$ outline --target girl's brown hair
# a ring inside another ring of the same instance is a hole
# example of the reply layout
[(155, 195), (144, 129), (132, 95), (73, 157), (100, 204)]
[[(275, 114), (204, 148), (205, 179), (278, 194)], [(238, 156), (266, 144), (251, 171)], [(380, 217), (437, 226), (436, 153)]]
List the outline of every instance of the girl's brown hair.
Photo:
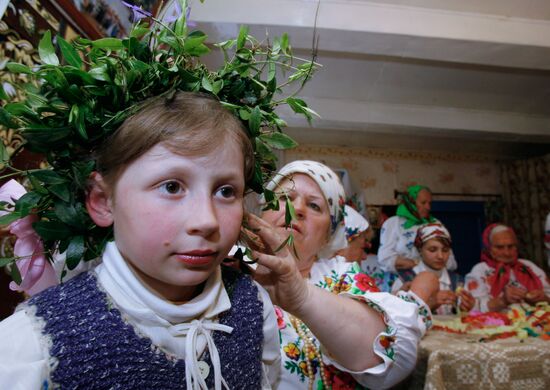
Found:
[(254, 151), (246, 130), (240, 120), (228, 110), (213, 96), (201, 93), (185, 92), (178, 92), (170, 99), (159, 97), (153, 98), (145, 103), (139, 112), (128, 118), (110, 138), (105, 141), (101, 149), (96, 152), (96, 169), (103, 177), (106, 183), (112, 188), (126, 167), (157, 144), (162, 143), (174, 153), (192, 157), (210, 152), (231, 139), (241, 147), (244, 159), (244, 176), (246, 182), (251, 178), (254, 167)]

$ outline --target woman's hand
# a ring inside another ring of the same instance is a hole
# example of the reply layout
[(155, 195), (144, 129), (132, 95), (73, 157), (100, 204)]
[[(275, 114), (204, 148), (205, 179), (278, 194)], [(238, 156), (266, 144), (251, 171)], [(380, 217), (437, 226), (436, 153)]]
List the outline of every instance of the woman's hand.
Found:
[(507, 304), (514, 303), (518, 303), (525, 299), (526, 293), (527, 293), (525, 289), (517, 287), (511, 285), (507, 285), (504, 289), (504, 300), (505, 300)]
[(255, 278), (268, 292), (273, 302), (285, 310), (293, 314), (298, 315), (301, 307), (308, 298), (308, 285), (305, 279), (301, 275), (297, 266), (297, 260), (287, 246), (280, 249), (277, 253), (273, 253), (281, 244), (286, 238), (279, 233), (275, 228), (255, 215), (248, 214), (247, 219), (248, 225), (260, 239), (263, 245), (262, 249), (258, 245), (252, 253), (259, 265), (255, 272)]
[(460, 304), (459, 306), (460, 310), (464, 311), (468, 311), (472, 310), (475, 305), (476, 301), (474, 297), (473, 297), (471, 293), (464, 289), (459, 290), (456, 295), (460, 298)]
[(442, 305), (447, 304), (451, 304), (451, 305), (455, 304), (457, 298), (456, 294), (452, 291), (446, 290), (440, 290), (435, 294), (435, 298), (432, 309), (435, 309)]
[(416, 266), (418, 262), (409, 258), (401, 256), (397, 256), (395, 264), (395, 270), (411, 269)]
[(532, 290), (525, 294), (525, 301), (533, 305), (539, 302), (548, 302), (549, 300), (542, 289), (538, 289), (536, 290)]

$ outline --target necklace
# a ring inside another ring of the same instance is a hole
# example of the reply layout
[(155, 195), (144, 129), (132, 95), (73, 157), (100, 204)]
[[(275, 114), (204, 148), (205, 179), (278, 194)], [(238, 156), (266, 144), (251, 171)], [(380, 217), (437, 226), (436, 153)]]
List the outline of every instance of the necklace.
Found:
[(313, 370), (313, 359), (318, 358), (320, 374), (324, 389), (330, 390), (331, 387), (325, 371), (325, 366), (323, 362), (321, 353), (319, 348), (316, 347), (313, 341), (313, 337), (308, 327), (299, 319), (291, 315), (289, 315), (290, 322), (304, 343), (304, 351), (307, 367), (307, 374), (309, 379), (308, 390), (313, 390), (313, 386), (315, 381), (315, 374)]

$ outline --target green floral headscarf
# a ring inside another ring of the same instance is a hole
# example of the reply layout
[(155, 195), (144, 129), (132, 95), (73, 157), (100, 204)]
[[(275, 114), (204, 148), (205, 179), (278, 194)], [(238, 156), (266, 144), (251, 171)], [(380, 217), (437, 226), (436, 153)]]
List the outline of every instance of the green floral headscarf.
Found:
[(397, 207), (396, 215), (403, 217), (406, 219), (404, 226), (407, 229), (413, 226), (418, 225), (422, 225), (428, 223), (435, 222), (435, 218), (429, 214), (428, 218), (423, 218), (418, 214), (418, 210), (416, 206), (416, 200), (420, 191), (425, 190), (431, 192), (429, 188), (425, 186), (421, 185), (414, 185), (407, 188), (407, 193), (402, 196), (401, 200), (401, 204)]

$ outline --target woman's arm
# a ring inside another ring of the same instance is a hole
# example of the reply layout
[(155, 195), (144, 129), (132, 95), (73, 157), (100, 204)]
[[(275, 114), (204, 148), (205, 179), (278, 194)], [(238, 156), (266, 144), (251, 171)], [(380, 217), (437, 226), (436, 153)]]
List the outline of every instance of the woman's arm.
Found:
[[(302, 320), (314, 334), (332, 358), (351, 371), (363, 371), (382, 362), (381, 358), (374, 353), (373, 346), (375, 339), (385, 328), (381, 314), (362, 302), (336, 295), (307, 283), (305, 279), (301, 276), (296, 265), (296, 260), (290, 251), (285, 247), (275, 255), (257, 252), (253, 252), (260, 265), (256, 273), (256, 278), (268, 291), (273, 301), (285, 310)], [(250, 216), (248, 222), (268, 247), (272, 249), (278, 247), (283, 240), (268, 223), (255, 216)]]

